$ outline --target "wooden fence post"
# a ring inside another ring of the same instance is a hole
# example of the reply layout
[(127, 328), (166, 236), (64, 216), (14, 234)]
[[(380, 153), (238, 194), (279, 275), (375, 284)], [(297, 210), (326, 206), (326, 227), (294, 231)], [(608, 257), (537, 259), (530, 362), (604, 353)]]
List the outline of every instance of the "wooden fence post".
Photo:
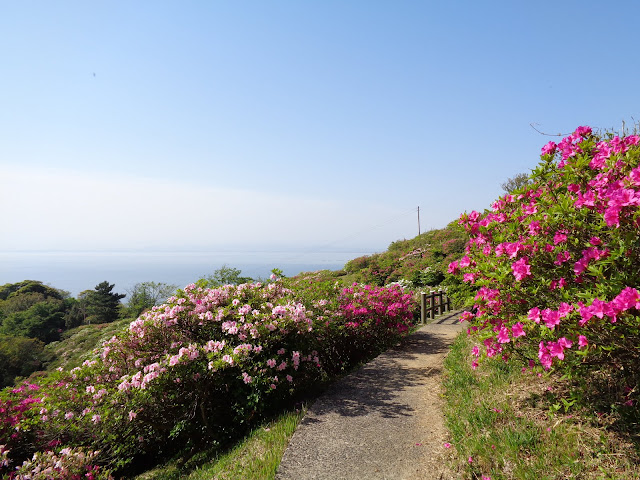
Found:
[(434, 292), (432, 289), (429, 296), (430, 302), (429, 319), (434, 319), (435, 317), (435, 299)]
[[(421, 320), (421, 324), (425, 324), (427, 316), (427, 309), (429, 313), (429, 319), (435, 319), (435, 317), (451, 310), (451, 304), (450, 299), (442, 289), (440, 289), (436, 292), (435, 290), (431, 290), (429, 294), (425, 292), (420, 293)], [(429, 307), (426, 306), (428, 297), (429, 303)]]

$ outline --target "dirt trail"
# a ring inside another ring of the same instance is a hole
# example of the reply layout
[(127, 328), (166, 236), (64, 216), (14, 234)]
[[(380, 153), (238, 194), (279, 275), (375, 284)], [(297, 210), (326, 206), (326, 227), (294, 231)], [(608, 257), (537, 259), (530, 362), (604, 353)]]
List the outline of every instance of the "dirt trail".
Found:
[(443, 315), (404, 340), (401, 346), (391, 349), (335, 384), (312, 405), (292, 438), (280, 465), (277, 480), (371, 480), (446, 479), (455, 478), (447, 469), (444, 461), (446, 434), (442, 412), (441, 379), (443, 360), (452, 341), (462, 329), (458, 319), (461, 312)]

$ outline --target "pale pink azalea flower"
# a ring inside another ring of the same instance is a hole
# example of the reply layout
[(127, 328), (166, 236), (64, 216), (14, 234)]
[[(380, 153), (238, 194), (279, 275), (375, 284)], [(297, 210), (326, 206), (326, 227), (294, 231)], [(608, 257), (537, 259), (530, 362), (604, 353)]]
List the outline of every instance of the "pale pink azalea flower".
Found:
[(209, 340), (205, 346), (204, 349), (208, 352), (218, 352), (222, 350), (225, 345), (226, 341), (219, 341)]

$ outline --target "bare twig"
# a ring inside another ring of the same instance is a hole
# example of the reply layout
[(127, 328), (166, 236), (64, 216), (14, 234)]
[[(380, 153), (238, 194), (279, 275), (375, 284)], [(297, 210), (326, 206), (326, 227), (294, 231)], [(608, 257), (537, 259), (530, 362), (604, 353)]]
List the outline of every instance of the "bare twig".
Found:
[(542, 135), (549, 136), (555, 136), (560, 137), (564, 136), (569, 135), (569, 133), (565, 133), (551, 134), (545, 133), (537, 129), (534, 125), (534, 123), (530, 123), (531, 128), (535, 129), (534, 130)]

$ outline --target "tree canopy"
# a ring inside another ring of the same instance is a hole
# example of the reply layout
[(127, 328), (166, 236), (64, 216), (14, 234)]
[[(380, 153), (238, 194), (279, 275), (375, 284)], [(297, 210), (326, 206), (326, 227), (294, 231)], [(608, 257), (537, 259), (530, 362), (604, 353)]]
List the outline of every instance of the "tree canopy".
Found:
[(529, 175), (525, 173), (520, 173), (512, 177), (508, 178), (505, 182), (501, 184), (501, 187), (505, 193), (509, 194), (513, 192), (529, 185), (531, 181)]
[(110, 284), (105, 280), (95, 287), (94, 291), (89, 291), (85, 298), (88, 317), (87, 320), (90, 323), (108, 323), (117, 319), (119, 315), (120, 300), (126, 297), (126, 294), (113, 293), (112, 291), (116, 284)]
[(136, 284), (128, 293), (127, 312), (129, 316), (137, 317), (144, 311), (162, 303), (176, 291), (177, 286), (149, 281)]
[(210, 288), (226, 285), (237, 285), (245, 283), (249, 283), (254, 280), (250, 277), (242, 276), (241, 270), (226, 265), (222, 265), (219, 269), (215, 270), (214, 273), (199, 281), (199, 285), (203, 287)]

